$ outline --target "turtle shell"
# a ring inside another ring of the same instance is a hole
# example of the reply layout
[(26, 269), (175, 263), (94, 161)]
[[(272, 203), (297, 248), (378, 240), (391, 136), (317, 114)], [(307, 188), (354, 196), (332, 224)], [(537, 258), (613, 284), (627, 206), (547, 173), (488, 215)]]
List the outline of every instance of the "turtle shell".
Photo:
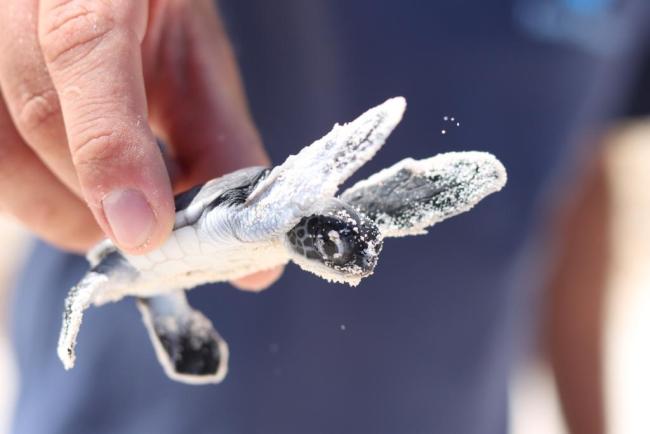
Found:
[(254, 166), (241, 169), (199, 185), (175, 197), (176, 220), (174, 225), (174, 229), (194, 224), (206, 210), (221, 206), (225, 207), (242, 204), (254, 188), (268, 173), (269, 169), (259, 166)]

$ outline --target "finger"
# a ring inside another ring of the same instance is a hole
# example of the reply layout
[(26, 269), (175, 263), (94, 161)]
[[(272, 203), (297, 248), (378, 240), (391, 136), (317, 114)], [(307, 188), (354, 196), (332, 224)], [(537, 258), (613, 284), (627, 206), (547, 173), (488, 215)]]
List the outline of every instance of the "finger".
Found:
[(158, 246), (167, 238), (172, 228), (174, 215), (171, 188), (162, 158), (147, 122), (147, 111), (140, 48), (147, 21), (147, 2), (124, 0), (108, 2), (100, 0), (41, 0), (39, 14), (39, 39), (47, 67), (60, 100), (69, 146), (84, 197), (101, 227), (122, 249), (132, 253), (142, 253)]
[(239, 72), (229, 42), (212, 1), (204, 0), (193, 2), (168, 2), (166, 8), (157, 9), (151, 21), (164, 28), (164, 32), (150, 31), (143, 43), (144, 52), (149, 54), (145, 62), (148, 94), (152, 121), (172, 146), (175, 158), (182, 172), (181, 189), (242, 167), (254, 165), (268, 165), (269, 161), (249, 114)]
[(0, 10), (0, 47), (2, 54), (0, 58), (0, 85), (3, 89), (4, 98), (14, 123), (23, 139), (52, 171), (70, 188), (79, 193), (78, 182), (67, 144), (59, 100), (50, 78), (39, 46), (37, 34), (38, 0), (11, 1)]
[(280, 266), (269, 270), (261, 271), (231, 282), (232, 285), (241, 290), (252, 292), (258, 292), (270, 286), (281, 277), (284, 267)]
[(86, 205), (57, 179), (21, 139), (14, 127), (5, 106), (0, 96), (0, 174), (0, 210), (9, 213), (34, 232), (46, 240), (65, 249), (81, 252), (100, 239), (101, 233)]

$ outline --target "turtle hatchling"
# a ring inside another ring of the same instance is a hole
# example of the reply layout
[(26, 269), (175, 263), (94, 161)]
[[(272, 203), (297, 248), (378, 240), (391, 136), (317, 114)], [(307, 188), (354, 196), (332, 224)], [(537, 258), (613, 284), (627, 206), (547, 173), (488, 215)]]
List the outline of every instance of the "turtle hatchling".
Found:
[(434, 224), (468, 210), (486, 196), (501, 189), (506, 181), (506, 170), (493, 155), (481, 152), (458, 152), (442, 154), (422, 160), (405, 159), (361, 181), (337, 195), (338, 187), (375, 154), (401, 119), (406, 106), (404, 98), (397, 97), (388, 100), (345, 125), (336, 124), (329, 133), (274, 168), (248, 167), (207, 182), (177, 196), (175, 222), (172, 234), (160, 248), (144, 255), (132, 255), (122, 252), (107, 239), (91, 249), (87, 255), (91, 268), (78, 284), (71, 289), (66, 300), (57, 352), (67, 370), (75, 364), (75, 345), (84, 312), (89, 306), (117, 301), (128, 296), (134, 296), (158, 358), (168, 376), (175, 380), (193, 384), (218, 383), (226, 376), (229, 354), (227, 344), (204, 315), (189, 305), (184, 291), (209, 282), (224, 282), (294, 261), (302, 269), (328, 280), (356, 285), (374, 271), (385, 238), (421, 234)]

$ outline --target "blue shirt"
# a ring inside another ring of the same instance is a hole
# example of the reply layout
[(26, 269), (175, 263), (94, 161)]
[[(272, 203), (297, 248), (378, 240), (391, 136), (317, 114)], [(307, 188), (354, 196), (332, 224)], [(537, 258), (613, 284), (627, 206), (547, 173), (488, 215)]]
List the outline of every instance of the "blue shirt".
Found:
[[(55, 354), (64, 296), (88, 268), (85, 260), (38, 244), (17, 287), (14, 311), (14, 334), (22, 382), (13, 430), (17, 433), (433, 433), (494, 434), (507, 432), (507, 379), (521, 336), (534, 326), (535, 259), (529, 248), (545, 192), (551, 184), (561, 188), (571, 181), (579, 136), (618, 110), (641, 46), (641, 29), (649, 18), (646, 1), (564, 0), (468, 1), (220, 1), (241, 65), (253, 113), (273, 160), (278, 162), (328, 131), (333, 123), (347, 121), (390, 96), (404, 95), (410, 103), (404, 120), (375, 159), (361, 170), (356, 180), (406, 157), (420, 158), (451, 150), (484, 150), (494, 153), (509, 170), (509, 184), (470, 212), (434, 227), (428, 236), (387, 240), (375, 274), (356, 288), (329, 284), (290, 265), (281, 281), (259, 295), (236, 291), (227, 285), (211, 285), (189, 292), (190, 302), (209, 316), (231, 348), (230, 372), (219, 386), (189, 386), (167, 380), (157, 361), (134, 303), (129, 299), (88, 311), (80, 334), (76, 368), (65, 373)], [(461, 126), (442, 120), (452, 115)]]

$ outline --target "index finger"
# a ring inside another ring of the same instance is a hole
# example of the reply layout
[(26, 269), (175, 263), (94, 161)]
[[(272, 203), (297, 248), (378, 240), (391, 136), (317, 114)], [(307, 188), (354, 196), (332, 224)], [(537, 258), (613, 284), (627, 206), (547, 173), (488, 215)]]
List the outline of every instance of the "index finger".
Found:
[(98, 0), (42, 0), (39, 12), (39, 39), (47, 66), (59, 97), (71, 154), (83, 194), (100, 226), (121, 248), (132, 253), (142, 253), (158, 246), (167, 238), (173, 225), (174, 211), (170, 181), (153, 135), (149, 127), (140, 46), (146, 30), (148, 2), (126, 0), (108, 1)]

